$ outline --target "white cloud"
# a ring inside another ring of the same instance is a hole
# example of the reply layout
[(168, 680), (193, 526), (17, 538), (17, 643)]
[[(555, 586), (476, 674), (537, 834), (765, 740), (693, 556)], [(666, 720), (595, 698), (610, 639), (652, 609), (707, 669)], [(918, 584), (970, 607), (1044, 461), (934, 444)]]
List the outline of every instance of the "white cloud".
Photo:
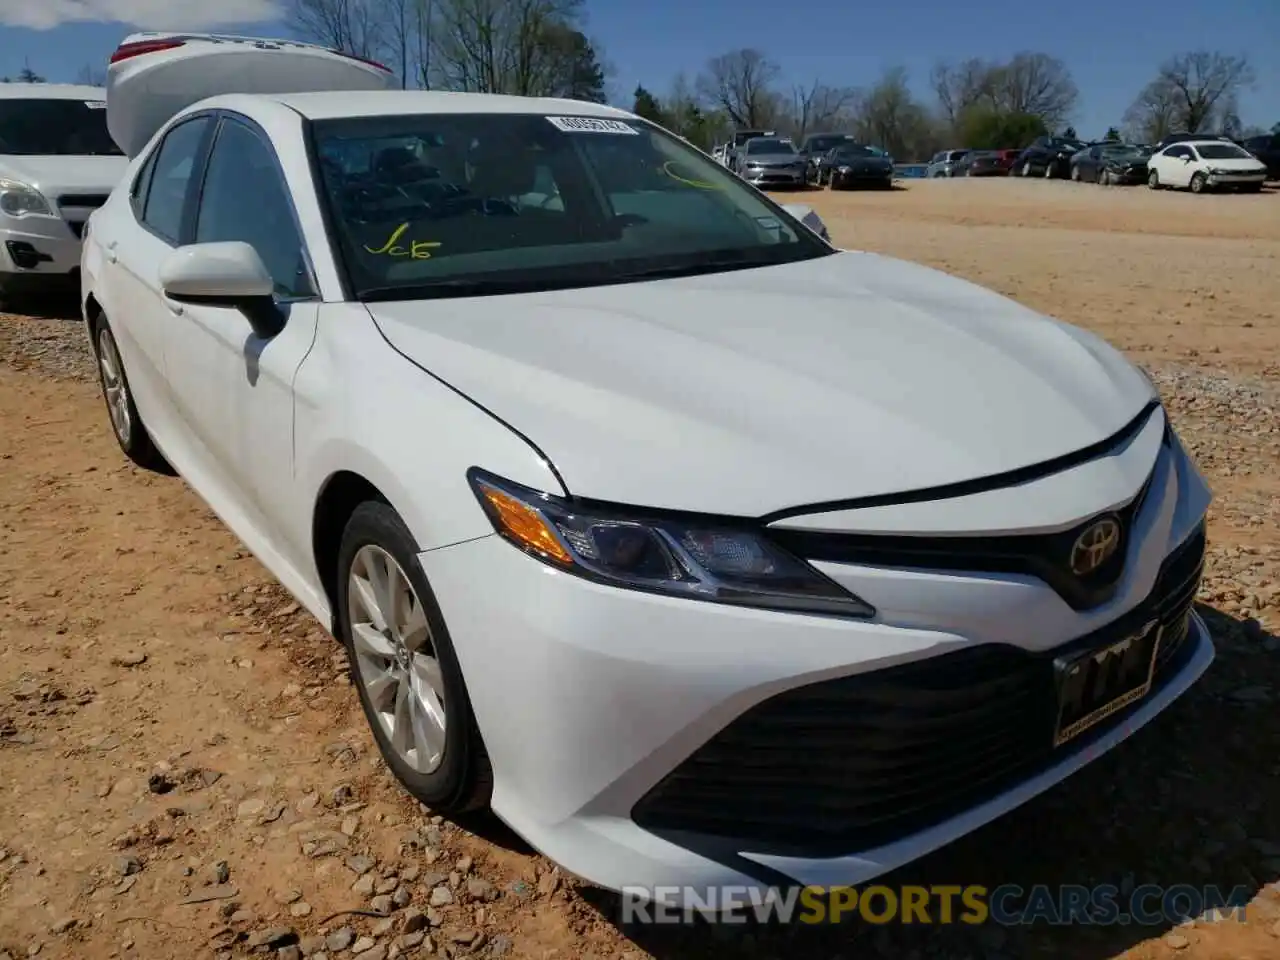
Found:
[(44, 30), (75, 22), (119, 22), (144, 30), (204, 30), (222, 25), (267, 22), (279, 19), (282, 11), (278, 0), (0, 0), (0, 24)]

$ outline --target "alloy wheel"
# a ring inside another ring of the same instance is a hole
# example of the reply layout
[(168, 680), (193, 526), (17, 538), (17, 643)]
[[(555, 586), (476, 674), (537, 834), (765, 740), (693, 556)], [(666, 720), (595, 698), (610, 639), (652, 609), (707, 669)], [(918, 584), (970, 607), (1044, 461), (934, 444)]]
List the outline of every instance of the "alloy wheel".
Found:
[(360, 547), (351, 563), (347, 584), (350, 637), (356, 672), (387, 742), (404, 763), (420, 774), (433, 773), (442, 763), (446, 742), (445, 683), (424, 607), (410, 580), (390, 553), (375, 544)]
[(133, 424), (129, 406), (128, 388), (123, 372), (123, 367), (115, 341), (109, 329), (104, 324), (98, 332), (98, 361), (104, 394), (113, 428), (121, 445), (127, 448), (132, 438)]

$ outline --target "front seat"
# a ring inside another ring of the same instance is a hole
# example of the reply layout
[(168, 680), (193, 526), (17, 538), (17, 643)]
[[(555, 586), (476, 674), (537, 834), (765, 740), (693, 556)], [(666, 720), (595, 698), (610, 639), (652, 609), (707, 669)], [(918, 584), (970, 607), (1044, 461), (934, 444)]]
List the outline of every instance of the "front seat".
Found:
[(472, 170), (469, 187), (473, 196), (485, 200), (511, 201), (532, 192), (536, 181), (537, 169), (532, 151), (498, 141), (481, 142), (469, 153), (468, 160)]

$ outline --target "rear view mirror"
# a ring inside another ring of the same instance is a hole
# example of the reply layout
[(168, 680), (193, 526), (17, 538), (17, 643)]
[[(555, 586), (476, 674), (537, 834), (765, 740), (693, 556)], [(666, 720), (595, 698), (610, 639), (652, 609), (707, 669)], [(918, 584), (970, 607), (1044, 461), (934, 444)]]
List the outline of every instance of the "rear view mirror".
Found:
[(189, 245), (176, 249), (162, 264), (159, 277), (164, 296), (179, 303), (238, 309), (244, 313), (258, 337), (273, 338), (283, 327), (283, 314), (273, 298), (274, 281), (255, 249), (245, 242), (230, 241)]

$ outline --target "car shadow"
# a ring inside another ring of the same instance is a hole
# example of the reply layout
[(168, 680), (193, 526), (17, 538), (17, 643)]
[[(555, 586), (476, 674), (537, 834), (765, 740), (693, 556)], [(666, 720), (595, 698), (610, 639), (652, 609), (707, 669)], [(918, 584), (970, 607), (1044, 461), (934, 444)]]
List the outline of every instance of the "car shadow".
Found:
[(0, 314), (5, 312), (39, 320), (82, 320), (78, 296), (73, 292), (65, 294), (17, 298), (0, 305)]
[[(1197, 607), (1213, 635), (1218, 656), (1207, 674), (1175, 704), (1120, 746), (1031, 802), (945, 848), (876, 881), (886, 885), (965, 885), (1037, 887), (1114, 885), (1122, 912), (1138, 890), (1138, 907), (1159, 912), (1163, 894), (1175, 886), (1184, 895), (1168, 900), (1167, 916), (1152, 924), (1033, 923), (1019, 926), (957, 923), (940, 929), (936, 906), (929, 924), (871, 924), (849, 919), (836, 925), (762, 923), (645, 925), (624, 922), (620, 897), (589, 887), (580, 891), (581, 898), (639, 948), (662, 960), (741, 957), (975, 956), (987, 960), (1038, 955), (1103, 960), (1171, 931), (1185, 915), (1198, 915), (1217, 904), (1203, 892), (1213, 886), (1231, 905), (1249, 901), (1280, 876), (1280, 793), (1273, 777), (1280, 752), (1280, 639), (1254, 619), (1242, 619), (1203, 605)], [(1257, 901), (1275, 914), (1260, 918), (1269, 925), (1280, 917), (1280, 900)], [(1257, 916), (1257, 903), (1245, 917)]]

